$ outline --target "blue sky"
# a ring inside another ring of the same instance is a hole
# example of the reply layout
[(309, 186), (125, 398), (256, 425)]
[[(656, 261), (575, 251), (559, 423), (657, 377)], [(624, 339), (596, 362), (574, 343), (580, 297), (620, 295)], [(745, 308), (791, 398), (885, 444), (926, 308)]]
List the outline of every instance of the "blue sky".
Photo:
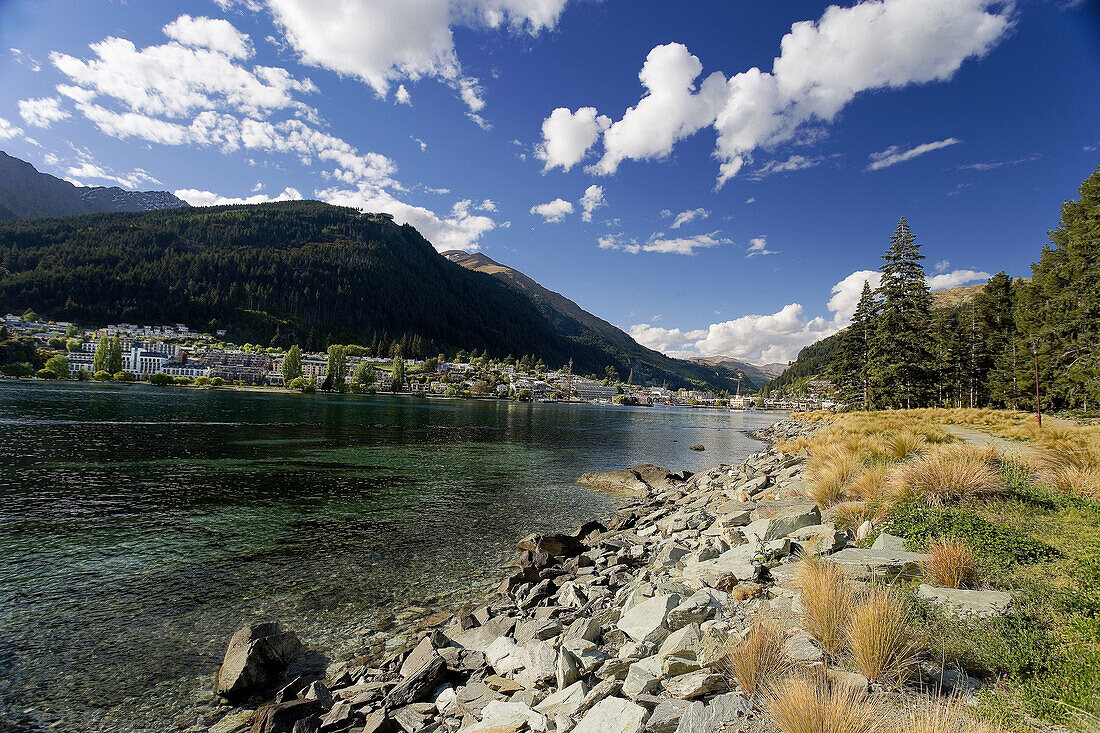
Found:
[(386, 211), (416, 226), (441, 249), (478, 250), (529, 275), (635, 335), (638, 341), (673, 354), (728, 354), (759, 363), (792, 359), (800, 347), (842, 328), (900, 216), (908, 217), (937, 287), (978, 281), (1000, 270), (1026, 277), (1065, 201), (1100, 162), (1100, 15), (1094, 5), (1053, 0), (886, 0), (830, 6), (821, 2), (602, 0), (214, 0), (204, 2), (0, 0), (0, 149), (77, 183), (171, 190), (194, 204), (304, 196)]

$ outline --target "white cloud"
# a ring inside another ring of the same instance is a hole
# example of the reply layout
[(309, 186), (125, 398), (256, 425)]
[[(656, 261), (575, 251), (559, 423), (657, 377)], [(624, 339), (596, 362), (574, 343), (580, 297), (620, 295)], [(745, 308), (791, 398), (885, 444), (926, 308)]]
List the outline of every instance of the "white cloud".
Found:
[(603, 133), (604, 154), (592, 170), (602, 174), (612, 174), (623, 160), (643, 160), (668, 156), (678, 141), (709, 125), (718, 133), (715, 154), (720, 163), (718, 186), (737, 174), (758, 149), (818, 140), (839, 111), (860, 93), (950, 79), (966, 59), (985, 56), (1012, 27), (1012, 3), (995, 0), (867, 0), (850, 7), (830, 6), (818, 20), (795, 23), (782, 39), (771, 73), (752, 68), (728, 78), (716, 71), (697, 84), (703, 65), (680, 44), (657, 46), (649, 53), (640, 75), (647, 94)]
[[(639, 343), (677, 357), (727, 355), (756, 364), (791, 361), (796, 358), (799, 350), (808, 345), (838, 332), (849, 325), (866, 280), (874, 290), (880, 286), (881, 273), (873, 269), (854, 272), (832, 286), (827, 308), (832, 314), (831, 318), (821, 317), (805, 318), (803, 305), (791, 302), (775, 313), (766, 315), (747, 315), (696, 330), (667, 329), (645, 324), (631, 326), (629, 332)], [(966, 269), (927, 278), (932, 288), (936, 290), (988, 278), (989, 274)]]
[(945, 259), (940, 261), (935, 264), (934, 268), (936, 272), (942, 273), (946, 271), (950, 268), (950, 261)]
[(542, 143), (536, 147), (536, 157), (544, 162), (544, 172), (560, 166), (565, 172), (584, 159), (590, 149), (597, 141), (601, 132), (611, 124), (610, 118), (597, 114), (596, 108), (591, 107), (578, 108), (575, 113), (566, 108), (555, 109), (542, 123)]
[(746, 199), (745, 204), (751, 204), (755, 202), (757, 198), (753, 197), (748, 197), (750, 198)]
[(926, 278), (926, 279), (931, 290), (941, 290), (966, 284), (981, 280), (987, 280), (993, 276), (991, 274), (983, 271), (963, 270), (957, 270)]
[(675, 143), (713, 122), (725, 99), (725, 79), (719, 71), (705, 79), (697, 90), (695, 81), (702, 71), (702, 63), (681, 43), (671, 43), (651, 49), (639, 75), (639, 79), (648, 92), (636, 105), (625, 112), (622, 119), (610, 125), (603, 133), (604, 154), (598, 163), (591, 167), (593, 172), (603, 175), (613, 174), (624, 159), (638, 160), (664, 157), (670, 154)]
[(483, 130), (487, 131), (492, 129), (492, 125), (482, 116), (473, 112), (467, 112), (466, 117), (472, 121)]
[(729, 244), (730, 240), (718, 236), (718, 232), (712, 232), (708, 234), (701, 234), (684, 238), (667, 238), (660, 234), (656, 234), (642, 247), (642, 251), (661, 253), (669, 253), (687, 255), (695, 255), (695, 249), (716, 247), (722, 244)]
[[(395, 179), (397, 167), (389, 157), (373, 152), (362, 152), (340, 137), (321, 131), (326, 123), (297, 96), (317, 91), (311, 80), (295, 80), (285, 69), (259, 66), (244, 68), (228, 34), (211, 35), (225, 27), (177, 23), (164, 30), (198, 44), (200, 31), (208, 31), (202, 48), (186, 46), (177, 40), (139, 50), (128, 39), (108, 38), (91, 46), (95, 59), (84, 60), (56, 52), (50, 56), (57, 68), (74, 83), (59, 86), (58, 92), (74, 100), (76, 108), (103, 133), (121, 139), (138, 139), (165, 145), (186, 145), (215, 149), (225, 153), (240, 151), (290, 155), (305, 166), (318, 166), (331, 185), (313, 192), (318, 199), (333, 203), (392, 213), (398, 223), (411, 223), (440, 249), (476, 249), (482, 235), (498, 226), (491, 218), (469, 212), (470, 202), (459, 201), (447, 216), (401, 201), (393, 194), (408, 191)], [(196, 200), (244, 202), (273, 200), (263, 194), (239, 199), (203, 191), (185, 191)], [(300, 198), (302, 193), (290, 187), (274, 198)]]
[(20, 115), (26, 123), (38, 127), (49, 128), (52, 123), (70, 117), (70, 113), (60, 107), (61, 100), (57, 97), (46, 97), (42, 98), (19, 100), (18, 105)]
[(624, 251), (630, 254), (636, 254), (641, 251), (641, 246), (635, 239), (620, 232), (601, 236), (597, 240), (599, 249), (610, 250), (619, 250)]
[(504, 28), (533, 35), (555, 26), (567, 0), (403, 0), (395, 3), (390, 0), (267, 0), (267, 4), (290, 45), (297, 51), (302, 62), (360, 79), (383, 98), (394, 82), (431, 77), (440, 80), (457, 90), (472, 113), (477, 113), (484, 104), (476, 79), (465, 77), (455, 49), (452, 28), (456, 26), (497, 29)]
[(710, 216), (710, 212), (704, 208), (699, 208), (683, 211), (677, 214), (670, 228), (677, 229), (683, 225), (698, 220), (706, 219)]
[(543, 217), (545, 223), (561, 223), (567, 215), (573, 213), (574, 207), (572, 203), (560, 198), (553, 200), (553, 201), (532, 206), (529, 213), (538, 215)]
[(174, 191), (174, 195), (194, 206), (206, 206), (240, 204), (255, 204), (275, 201), (300, 200), (304, 198), (296, 188), (286, 187), (282, 192), (273, 197), (263, 194), (258, 194), (247, 197), (227, 197), (210, 191), (191, 189), (182, 189)]
[(948, 138), (943, 140), (921, 144), (907, 149), (903, 149), (896, 145), (891, 146), (884, 151), (871, 153), (869, 157), (872, 162), (868, 165), (867, 170), (878, 170), (898, 164), (915, 158), (930, 152), (957, 144), (962, 141), (954, 138)]
[(602, 187), (594, 184), (589, 186), (586, 190), (580, 201), (582, 209), (582, 220), (586, 222), (591, 222), (593, 218), (593, 213), (596, 209), (607, 205), (604, 195), (604, 191)]
[(497, 203), (489, 199), (484, 199), (476, 208), (482, 211), (492, 213), (497, 212), (498, 208)]
[(833, 321), (845, 327), (850, 322), (862, 293), (864, 282), (868, 283), (873, 290), (877, 289), (881, 282), (881, 272), (870, 270), (861, 270), (851, 274), (834, 285), (831, 290), (832, 296), (827, 304), (827, 308), (834, 313)]
[(0, 117), (0, 140), (8, 140), (22, 135), (23, 131), (21, 128), (15, 126), (7, 119)]
[(411, 106), (411, 96), (403, 83), (397, 89), (394, 96), (395, 102), (397, 103)]
[(772, 160), (753, 170), (748, 177), (754, 180), (759, 180), (771, 174), (793, 172), (818, 166), (827, 159), (823, 156), (805, 156), (796, 154), (791, 156), (786, 160)]
[(238, 31), (232, 24), (225, 20), (202, 17), (195, 18), (185, 13), (162, 29), (167, 36), (185, 46), (210, 49), (221, 53), (230, 58), (246, 59), (252, 55), (252, 48), (249, 36)]
[(746, 250), (746, 257), (751, 257), (759, 255), (769, 255), (774, 254), (777, 252), (767, 249), (766, 237), (762, 235), (761, 236), (750, 239), (750, 245)]
[(126, 188), (135, 189), (144, 184), (157, 184), (161, 182), (142, 169), (135, 169), (128, 174), (116, 174), (89, 160), (86, 160), (79, 165), (72, 165), (65, 170), (66, 178), (77, 185), (88, 185), (82, 182), (91, 179), (105, 180)]

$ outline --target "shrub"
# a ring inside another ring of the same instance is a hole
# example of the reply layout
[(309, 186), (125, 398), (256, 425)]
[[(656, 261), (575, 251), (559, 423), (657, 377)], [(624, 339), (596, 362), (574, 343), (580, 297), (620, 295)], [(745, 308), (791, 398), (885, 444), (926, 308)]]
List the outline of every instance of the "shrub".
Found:
[(795, 583), (801, 592), (801, 606), (800, 619), (803, 627), (829, 652), (838, 653), (842, 646), (845, 631), (855, 598), (853, 585), (840, 567), (835, 564), (816, 558), (806, 558), (800, 562), (795, 575)]
[(36, 377), (40, 379), (50, 380), (54, 380), (58, 379), (58, 375), (54, 372), (48, 369), (43, 368), (38, 370), (35, 374)]
[(917, 646), (904, 601), (886, 586), (875, 585), (870, 588), (863, 599), (851, 612), (846, 632), (846, 637), (856, 668), (869, 680), (899, 684), (907, 678), (916, 660)]
[(77, 381), (87, 381), (92, 378), (92, 374), (86, 368), (81, 368), (76, 372), (75, 377)]
[(979, 548), (982, 561), (994, 567), (1005, 567), (1015, 564), (1032, 564), (1060, 556), (1056, 549), (1034, 539), (1011, 527), (992, 524), (973, 513), (956, 507), (937, 508), (915, 503), (895, 505), (882, 527), (883, 532), (907, 538), (909, 546), (914, 549), (926, 547), (930, 542), (944, 537), (958, 539), (972, 548)]
[(773, 721), (782, 733), (885, 733), (884, 712), (878, 702), (865, 700), (859, 692), (850, 687), (842, 687), (830, 690), (814, 681), (798, 678), (790, 678), (777, 685), (768, 696), (767, 706)]
[(995, 452), (958, 445), (938, 446), (916, 461), (898, 466), (890, 474), (888, 482), (891, 495), (897, 502), (916, 498), (934, 506), (939, 506), (949, 501), (963, 501), (1004, 493), (1005, 489), (995, 468), (997, 464)]
[(957, 539), (941, 539), (933, 542), (928, 549), (931, 558), (922, 565), (924, 576), (934, 585), (953, 589), (971, 588), (976, 585), (978, 577), (976, 561), (973, 553), (967, 545)]
[(132, 382), (136, 380), (136, 377), (133, 373), (125, 371), (119, 371), (113, 375), (113, 379), (118, 382)]
[(187, 386), (192, 384), (192, 380), (190, 378), (182, 376), (178, 376), (172, 379), (174, 384), (182, 386)]
[(104, 370), (101, 370), (94, 373), (94, 380), (102, 382), (113, 381), (114, 377), (111, 373)]
[(169, 375), (162, 373), (155, 373), (149, 376), (149, 384), (156, 386), (166, 386), (173, 383), (172, 379)]
[(733, 637), (725, 655), (730, 670), (744, 692), (751, 696), (755, 695), (781, 678), (790, 668), (791, 662), (785, 650), (783, 634), (775, 627), (757, 620), (750, 628), (745, 636), (739, 640)]

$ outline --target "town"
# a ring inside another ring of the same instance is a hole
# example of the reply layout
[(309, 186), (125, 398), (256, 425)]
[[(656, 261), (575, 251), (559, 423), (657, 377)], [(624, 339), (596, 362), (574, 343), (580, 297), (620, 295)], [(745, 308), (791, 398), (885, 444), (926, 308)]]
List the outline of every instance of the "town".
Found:
[[(212, 334), (196, 331), (184, 324), (144, 325), (121, 323), (90, 330), (68, 322), (40, 322), (34, 312), (5, 315), (0, 336), (0, 372), (6, 376), (108, 382), (144, 382), (161, 386), (285, 388), (302, 392), (335, 392), (408, 394), (430, 397), (494, 398), (539, 402), (568, 402), (649, 406), (681, 406), (743, 410), (829, 409), (828, 382), (813, 382), (799, 394), (786, 392), (745, 394), (637, 385), (629, 374), (625, 381), (610, 366), (604, 375), (576, 375), (569, 364), (555, 370), (529, 357), (502, 360), (460, 352), (450, 361), (442, 355), (425, 359), (406, 358), (399, 352), (388, 358), (370, 355), (363, 346), (331, 346), (326, 353), (305, 353), (294, 346), (287, 350), (250, 344), (236, 345), (225, 341), (226, 331), (218, 330)], [(12, 344), (23, 344), (23, 361)], [(35, 370), (36, 361), (45, 365)]]

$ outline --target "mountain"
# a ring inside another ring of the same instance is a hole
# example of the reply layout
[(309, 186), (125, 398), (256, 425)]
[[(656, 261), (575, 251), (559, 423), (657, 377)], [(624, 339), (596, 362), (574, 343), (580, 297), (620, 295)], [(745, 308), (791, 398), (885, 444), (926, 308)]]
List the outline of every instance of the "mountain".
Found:
[[(32, 309), (42, 317), (93, 326), (115, 323), (184, 323), (203, 330), (225, 329), (230, 340), (320, 350), (333, 343), (359, 344), (383, 355), (399, 340), (411, 357), (476, 349), (496, 357), (533, 355), (555, 368), (572, 360), (577, 373), (602, 375), (608, 365), (625, 375), (633, 368), (637, 383), (667, 383), (673, 387), (705, 384), (725, 389), (730, 383), (726, 372), (678, 361), (640, 347), (624, 333), (571, 305), (586, 323), (554, 310), (544, 289), (527, 294), (492, 275), (471, 271), (442, 257), (411, 225), (398, 225), (385, 217), (308, 200), (254, 205), (184, 208), (0, 222), (0, 313)], [(610, 328), (615, 339), (600, 336)]]
[(725, 365), (675, 359), (640, 345), (629, 335), (610, 323), (582, 309), (577, 303), (554, 291), (549, 290), (522, 272), (497, 262), (483, 254), (452, 250), (442, 253), (445, 258), (469, 270), (491, 276), (531, 299), (557, 330), (576, 342), (594, 346), (624, 367), (616, 366), (621, 377), (626, 378), (632, 370), (636, 382), (653, 384), (693, 382), (710, 383), (727, 390), (737, 388), (737, 371), (745, 372), (742, 389), (754, 390), (770, 379), (758, 369), (749, 365), (732, 368)]
[(727, 356), (721, 355), (707, 357), (693, 357), (689, 361), (713, 367), (722, 367), (736, 373), (742, 373), (755, 384), (763, 385), (787, 367), (785, 363), (778, 373), (771, 374), (762, 367)]
[(139, 211), (183, 207), (188, 204), (167, 191), (130, 191), (115, 187), (81, 187), (37, 170), (29, 163), (0, 151), (0, 219), (66, 216), (102, 212)]

